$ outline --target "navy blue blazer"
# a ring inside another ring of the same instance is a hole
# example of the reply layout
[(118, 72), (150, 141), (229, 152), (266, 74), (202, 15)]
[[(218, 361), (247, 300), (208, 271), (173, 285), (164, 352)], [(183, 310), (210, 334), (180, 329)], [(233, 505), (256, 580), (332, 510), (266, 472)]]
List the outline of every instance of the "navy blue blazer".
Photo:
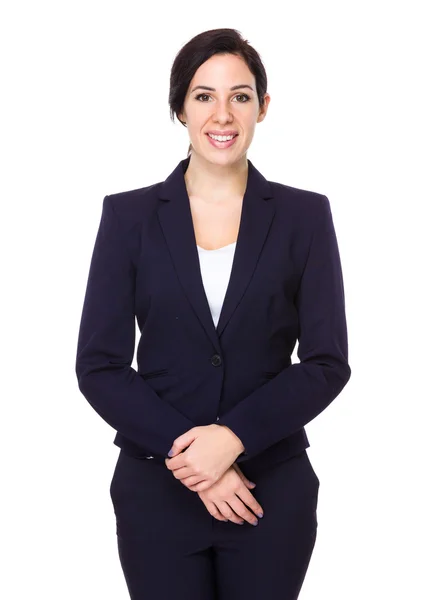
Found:
[[(182, 160), (165, 181), (142, 188), (106, 196), (92, 254), (79, 329), (76, 370), (80, 392), (103, 419), (117, 431), (113, 442), (130, 455), (164, 462), (175, 438), (194, 427), (216, 423), (226, 425), (242, 440), (245, 450), (236, 461), (263, 467), (295, 455), (310, 445), (304, 427), (336, 398), (350, 378), (342, 269), (329, 201), (325, 195), (269, 181), (248, 161), (248, 176), (231, 274), (217, 328), (213, 321), (204, 288), (184, 175), (191, 157)], [(134, 357), (136, 320), (140, 334), (137, 352), (138, 371), (131, 366)], [(298, 340), (298, 363), (291, 364), (291, 356)]]

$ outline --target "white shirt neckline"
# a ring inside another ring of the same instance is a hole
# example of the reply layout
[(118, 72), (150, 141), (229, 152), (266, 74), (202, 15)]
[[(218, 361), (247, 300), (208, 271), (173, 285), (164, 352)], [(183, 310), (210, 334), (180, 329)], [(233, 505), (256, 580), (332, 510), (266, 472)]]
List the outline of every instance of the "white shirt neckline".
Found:
[(197, 248), (203, 252), (211, 253), (214, 252), (218, 252), (222, 250), (224, 250), (231, 247), (232, 246), (236, 245), (237, 242), (236, 241), (232, 243), (222, 247), (215, 249), (205, 249), (203, 248), (197, 244)]

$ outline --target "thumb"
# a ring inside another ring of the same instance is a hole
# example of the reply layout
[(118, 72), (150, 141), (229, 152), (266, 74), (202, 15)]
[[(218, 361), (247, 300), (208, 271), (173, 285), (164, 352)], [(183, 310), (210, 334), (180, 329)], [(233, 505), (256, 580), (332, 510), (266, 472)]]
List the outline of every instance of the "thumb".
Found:
[(233, 466), (235, 470), (246, 485), (248, 488), (252, 489), (257, 486), (256, 485), (255, 483), (251, 481), (244, 475), (239, 467), (235, 462)]
[(191, 429), (175, 439), (171, 448), (168, 453), (168, 456), (171, 457), (175, 456), (187, 447), (195, 440), (197, 436), (194, 428)]

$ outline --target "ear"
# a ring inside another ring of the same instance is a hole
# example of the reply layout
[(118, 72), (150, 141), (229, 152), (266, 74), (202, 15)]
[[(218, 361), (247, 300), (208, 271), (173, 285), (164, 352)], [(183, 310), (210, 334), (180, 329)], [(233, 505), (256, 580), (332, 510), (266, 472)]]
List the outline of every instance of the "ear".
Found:
[(264, 103), (260, 109), (259, 115), (257, 121), (258, 123), (264, 120), (265, 117), (267, 113), (268, 108), (271, 98), (270, 96), (267, 92), (264, 97)]

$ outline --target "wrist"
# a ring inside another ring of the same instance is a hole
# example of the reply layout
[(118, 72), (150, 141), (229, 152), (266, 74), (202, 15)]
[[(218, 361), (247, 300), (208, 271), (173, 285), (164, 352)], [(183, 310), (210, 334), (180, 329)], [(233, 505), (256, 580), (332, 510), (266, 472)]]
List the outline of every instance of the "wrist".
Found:
[(228, 426), (220, 424), (217, 425), (227, 430), (230, 433), (235, 445), (236, 453), (237, 451), (237, 456), (244, 452), (245, 448), (241, 440)]

